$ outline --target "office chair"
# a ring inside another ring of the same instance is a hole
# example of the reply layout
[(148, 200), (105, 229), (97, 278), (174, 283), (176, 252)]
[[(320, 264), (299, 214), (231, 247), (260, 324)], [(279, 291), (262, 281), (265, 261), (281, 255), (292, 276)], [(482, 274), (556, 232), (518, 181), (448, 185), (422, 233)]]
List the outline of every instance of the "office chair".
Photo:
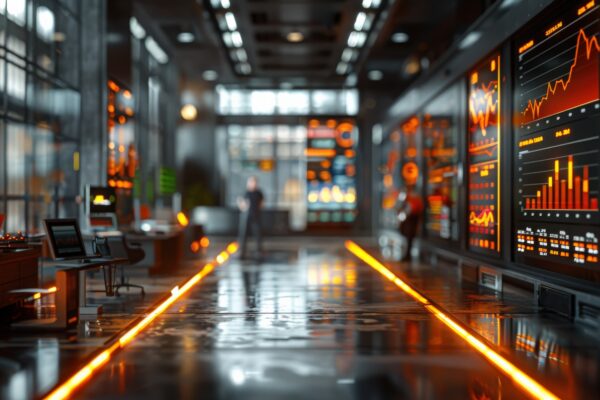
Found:
[[(129, 260), (129, 265), (135, 264), (141, 261), (145, 257), (145, 253), (143, 249), (139, 248), (139, 245), (135, 244), (128, 245), (124, 235), (111, 235), (109, 236), (105, 236), (108, 249), (111, 257), (125, 258)], [(145, 296), (145, 291), (143, 286), (129, 283), (125, 276), (125, 266), (121, 265), (120, 268), (120, 281), (114, 286), (115, 292), (118, 296), (119, 289), (123, 287), (130, 288), (137, 288), (141, 290), (141, 294)]]

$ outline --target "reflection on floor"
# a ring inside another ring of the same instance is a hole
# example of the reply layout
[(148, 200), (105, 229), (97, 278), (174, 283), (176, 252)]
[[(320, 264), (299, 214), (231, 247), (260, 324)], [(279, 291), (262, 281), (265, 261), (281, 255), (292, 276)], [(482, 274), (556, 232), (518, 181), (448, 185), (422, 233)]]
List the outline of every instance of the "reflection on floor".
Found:
[[(38, 398), (75, 372), (91, 354), (114, 335), (126, 327), (133, 319), (142, 314), (156, 301), (183, 279), (191, 275), (198, 266), (204, 263), (200, 260), (191, 260), (173, 269), (169, 276), (148, 276), (148, 271), (144, 269), (135, 269), (129, 279), (133, 283), (138, 283), (144, 286), (146, 295), (141, 297), (139, 289), (121, 289), (119, 297), (106, 297), (104, 293), (104, 284), (101, 271), (88, 275), (88, 305), (102, 304), (104, 312), (99, 316), (82, 316), (77, 331), (46, 333), (19, 331), (10, 331), (6, 326), (0, 326), (0, 399), (29, 399)], [(53, 269), (44, 266), (42, 270), (43, 287), (52, 286)], [(37, 301), (39, 309), (47, 317), (52, 316), (54, 306), (45, 302), (51, 298)]]
[[(109, 399), (124, 396), (129, 399), (195, 398), (214, 399), (324, 399), (337, 398), (360, 399), (513, 399), (526, 397), (506, 379), (420, 306), (344, 250), (342, 241), (296, 241), (271, 243), (269, 255), (260, 263), (234, 261), (215, 271), (170, 310), (158, 318), (131, 346), (119, 354), (78, 394), (79, 398)], [(561, 398), (595, 398), (600, 388), (600, 346), (596, 335), (559, 318), (543, 314), (518, 294), (499, 295), (495, 292), (461, 283), (455, 271), (427, 266), (392, 264), (394, 269), (494, 344), (509, 358)], [(0, 347), (1, 370), (21, 370), (24, 375), (2, 381), (2, 394), (14, 393), (35, 381), (36, 391), (29, 390), (27, 398), (41, 392), (57, 381), (59, 364), (62, 376), (77, 366), (75, 361), (125, 323), (126, 314), (140, 312), (144, 304), (125, 306), (121, 313), (87, 325), (96, 334), (97, 340), (55, 336), (37, 341), (30, 337), (6, 337), (11, 343)], [(24, 358), (35, 359), (36, 368), (18, 369)], [(170, 285), (156, 282), (156, 288)]]

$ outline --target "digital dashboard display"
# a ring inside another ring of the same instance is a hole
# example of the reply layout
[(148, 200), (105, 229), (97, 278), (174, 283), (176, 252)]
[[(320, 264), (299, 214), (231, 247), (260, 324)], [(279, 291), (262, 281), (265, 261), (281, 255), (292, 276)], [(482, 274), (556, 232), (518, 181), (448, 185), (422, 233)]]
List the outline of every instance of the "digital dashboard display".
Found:
[(426, 163), (425, 188), (426, 193), (425, 226), (426, 232), (429, 237), (438, 237), (444, 239), (458, 240), (458, 184), (457, 180), (458, 162), (458, 132), (457, 121), (460, 111), (459, 107), (460, 91), (459, 85), (453, 85), (438, 96), (425, 107), (422, 126), (425, 143), (423, 153)]
[(417, 136), (419, 131), (420, 123), (418, 116), (411, 116), (400, 125), (401, 129), (401, 143), (400, 164), (400, 168), (403, 186), (406, 189), (412, 189), (417, 185), (419, 178), (418, 155)]
[(307, 133), (307, 147), (305, 151), (307, 170), (307, 219), (309, 226), (351, 224), (356, 219), (356, 153), (358, 137), (358, 132), (354, 121), (329, 119), (325, 121), (310, 119)]
[(516, 221), (515, 241), (516, 245), (515, 260), (523, 264), (549, 266), (598, 266), (598, 239), (600, 235), (599, 193), (600, 129), (600, 67), (599, 60), (600, 46), (598, 40), (600, 13), (595, 1), (569, 2), (545, 17), (542, 25), (517, 41), (516, 46), (515, 97), (515, 138), (514, 143), (516, 156), (514, 213)]
[(401, 134), (400, 129), (394, 129), (383, 142), (381, 146), (382, 156), (381, 163), (379, 166), (379, 171), (381, 176), (380, 189), (381, 193), (380, 220), (380, 224), (383, 228), (394, 229), (398, 226), (396, 205), (400, 191), (401, 180), (400, 175), (400, 142)]
[(499, 237), (500, 223), (500, 182), (501, 172), (499, 168), (499, 162), (501, 151), (501, 71), (500, 54), (494, 54), (484, 61), (469, 74), (468, 107), (468, 248), (473, 251), (495, 255), (500, 252), (500, 241)]

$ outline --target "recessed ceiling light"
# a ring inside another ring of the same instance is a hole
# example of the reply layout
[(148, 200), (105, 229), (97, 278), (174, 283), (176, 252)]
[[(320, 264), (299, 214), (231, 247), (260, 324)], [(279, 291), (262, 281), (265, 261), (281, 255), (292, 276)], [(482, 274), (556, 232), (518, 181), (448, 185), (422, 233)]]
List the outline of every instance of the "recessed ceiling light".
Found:
[(234, 14), (230, 12), (227, 12), (225, 15), (225, 20), (227, 28), (231, 31), (233, 31), (237, 30), (237, 23)]
[(347, 48), (342, 52), (341, 59), (341, 60), (348, 63), (349, 62), (354, 61), (357, 55), (358, 55), (358, 51), (354, 49), (348, 48)]
[(343, 75), (347, 73), (349, 68), (348, 64), (344, 62), (341, 61), (337, 64), (336, 69), (336, 73), (339, 75)]
[(233, 58), (238, 61), (242, 62), (246, 62), (248, 59), (248, 57), (246, 51), (242, 48), (238, 48), (240, 49), (233, 50), (231, 53), (232, 58)]
[(365, 24), (365, 22), (367, 18), (366, 14), (363, 12), (359, 12), (357, 15), (357, 16), (354, 23), (354, 29), (358, 31), (362, 30)]
[(181, 43), (190, 43), (194, 41), (195, 39), (195, 37), (193, 33), (189, 32), (182, 32), (177, 35), (177, 41)]
[(242, 63), (237, 65), (237, 69), (241, 74), (248, 75), (251, 73), (252, 69), (249, 63), (245, 62), (247, 63)]
[(230, 0), (211, 0), (211, 4), (213, 8), (217, 8), (222, 7), (220, 8), (228, 9), (230, 6)]
[(184, 120), (189, 121), (195, 120), (198, 114), (198, 111), (196, 107), (192, 104), (186, 104), (181, 108), (180, 113), (181, 116)]
[(382, 80), (384, 75), (382, 71), (378, 70), (370, 70), (367, 75), (369, 80), (376, 81)]
[(393, 34), (392, 33), (391, 40), (392, 42), (397, 43), (404, 43), (408, 42), (409, 38), (409, 35), (403, 32), (397, 32)]
[(213, 81), (217, 80), (218, 76), (218, 73), (214, 70), (207, 70), (203, 72), (202, 77), (204, 80), (209, 81)]
[(231, 33), (231, 41), (234, 47), (241, 47), (243, 46), (243, 42), (241, 34), (237, 31)]
[(300, 32), (295, 31), (287, 34), (287, 39), (289, 42), (296, 43), (300, 42), (304, 40), (304, 35)]
[(376, 8), (380, 6), (381, 2), (381, 0), (363, 0), (362, 2), (362, 6), (365, 8)]
[(354, 31), (350, 33), (347, 43), (349, 47), (353, 48), (358, 47), (362, 47), (365, 43), (367, 38), (367, 34), (364, 32), (360, 32)]
[(481, 32), (477, 31), (472, 31), (463, 38), (458, 45), (460, 49), (465, 49), (472, 46), (473, 45), (481, 38), (482, 34)]

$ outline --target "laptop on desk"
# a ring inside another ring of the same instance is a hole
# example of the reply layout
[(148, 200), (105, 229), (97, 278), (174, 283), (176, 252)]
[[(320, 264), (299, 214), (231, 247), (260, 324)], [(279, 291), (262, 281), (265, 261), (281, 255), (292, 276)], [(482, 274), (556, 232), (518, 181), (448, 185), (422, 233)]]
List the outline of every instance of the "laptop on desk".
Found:
[(45, 230), (47, 234), (53, 259), (59, 261), (89, 262), (103, 258), (107, 258), (100, 255), (88, 255), (85, 248), (78, 222), (76, 219), (48, 219), (44, 221)]

